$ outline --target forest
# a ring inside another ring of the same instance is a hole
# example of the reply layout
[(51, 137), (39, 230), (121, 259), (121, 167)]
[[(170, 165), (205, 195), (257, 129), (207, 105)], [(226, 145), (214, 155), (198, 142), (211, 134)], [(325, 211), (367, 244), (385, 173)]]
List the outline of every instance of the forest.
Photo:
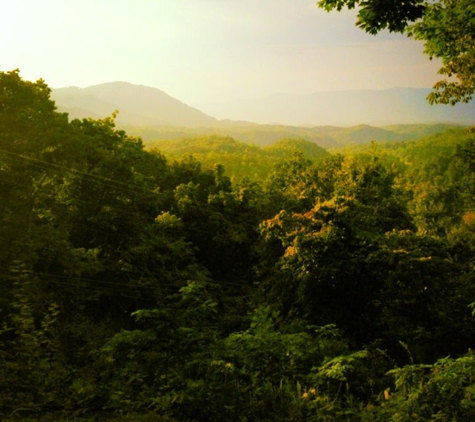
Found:
[(0, 416), (3, 421), (166, 421), (170, 422), (321, 421), (475, 421), (475, 268), (475, 133), (468, 128), (453, 128), (420, 139), (373, 143), (330, 152), (304, 139), (286, 139), (262, 148), (215, 135), (149, 144), (116, 128), (113, 115), (103, 119), (72, 119), (57, 110), (46, 82), (23, 80), (18, 71), (0, 72)]

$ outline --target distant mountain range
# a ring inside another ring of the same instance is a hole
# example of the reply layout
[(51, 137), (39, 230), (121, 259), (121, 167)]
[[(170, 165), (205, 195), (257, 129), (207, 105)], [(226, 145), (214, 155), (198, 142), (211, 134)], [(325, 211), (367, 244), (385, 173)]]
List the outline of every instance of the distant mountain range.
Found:
[(352, 125), (365, 124), (380, 126), (393, 124), (438, 123), (473, 124), (475, 120), (475, 100), (468, 104), (459, 104), (455, 106), (445, 105), (429, 105), (425, 99), (432, 90), (421, 88), (393, 88), (386, 90), (355, 90), (318, 92), (311, 94), (275, 94), (264, 98), (199, 105), (201, 110), (219, 119), (245, 120), (263, 124), (306, 125), (312, 126), (327, 125), (348, 126)]
[(113, 82), (82, 88), (74, 87), (54, 89), (52, 93), (52, 98), (56, 103), (59, 110), (69, 113), (71, 118), (83, 118), (87, 117), (98, 118), (103, 118), (111, 115), (116, 110), (120, 111), (116, 121), (118, 125), (147, 126), (153, 127), (158, 126), (170, 126), (189, 127), (212, 126), (218, 123), (216, 119), (175, 99), (159, 89), (140, 85), (135, 85), (125, 82)]
[[(424, 101), (429, 89), (397, 88), (381, 91), (357, 91), (323, 92), (306, 95), (278, 94), (259, 100), (248, 100), (204, 107), (211, 114), (224, 120), (219, 120), (170, 96), (159, 89), (122, 82), (114, 82), (83, 88), (74, 87), (55, 89), (51, 92), (59, 111), (68, 112), (71, 118), (103, 118), (111, 115), (115, 110), (119, 111), (116, 121), (117, 126), (132, 135), (139, 136), (145, 141), (181, 139), (204, 135), (230, 136), (237, 140), (259, 146), (270, 145), (281, 139), (305, 139), (325, 148), (337, 148), (348, 145), (365, 144), (371, 141), (394, 141), (414, 139), (443, 131), (455, 124), (475, 125), (475, 102), (454, 106), (430, 106)], [(279, 124), (262, 124), (267, 121)], [(309, 124), (299, 126), (296, 122)]]
[(189, 106), (156, 88), (122, 82), (112, 82), (84, 88), (73, 87), (54, 89), (52, 95), (60, 111), (67, 111), (73, 119), (86, 117), (101, 118), (111, 115), (114, 110), (119, 110), (117, 125), (137, 126), (154, 128), (166, 126), (190, 128), (195, 127), (218, 127), (245, 122), (299, 126), (315, 126), (326, 125), (347, 126), (365, 124), (380, 126), (393, 124), (438, 123), (475, 124), (475, 101), (454, 106), (442, 105), (429, 106), (425, 99), (431, 89), (413, 88), (394, 88), (386, 90), (358, 90), (319, 92), (307, 95), (287, 94), (276, 94), (260, 99), (233, 101), (224, 103), (204, 104), (198, 109)]

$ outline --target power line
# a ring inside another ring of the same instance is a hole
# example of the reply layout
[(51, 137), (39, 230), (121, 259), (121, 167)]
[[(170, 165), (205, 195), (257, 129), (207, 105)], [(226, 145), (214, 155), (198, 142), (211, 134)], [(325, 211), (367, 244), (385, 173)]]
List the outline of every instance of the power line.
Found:
[[(199, 234), (208, 235), (212, 235), (213, 233), (209, 231), (202, 230), (191, 227), (187, 227), (184, 231), (194, 232)], [(86, 227), (87, 231), (94, 231), (101, 232), (116, 236), (122, 236), (118, 233), (110, 232), (111, 231), (102, 230), (98, 228), (94, 228)], [(10, 180), (2, 179), (0, 176), (0, 180), (5, 182), (29, 188), (30, 186), (22, 184)], [(97, 202), (90, 201), (78, 199), (74, 199), (74, 201), (88, 205), (92, 203), (97, 204)], [(239, 213), (227, 213), (222, 215), (236, 216)], [(45, 193), (46, 196), (53, 197), (57, 197), (52, 193)], [(165, 209), (157, 210), (159, 212), (167, 211)], [(46, 192), (46, 189), (39, 189), (39, 191)], [(248, 241), (240, 242), (241, 243), (253, 243)], [(148, 192), (151, 193), (153, 192)]]
[[(128, 188), (131, 187), (139, 187), (138, 185), (124, 183), (111, 179), (69, 168), (58, 164), (52, 163), (18, 154), (8, 151), (0, 149), (0, 153), (3, 153), (7, 159), (17, 163), (21, 160), (27, 165), (45, 170), (61, 169), (65, 171), (78, 176), (84, 179), (88, 178), (100, 184), (118, 189), (122, 189), (125, 192), (136, 194), (137, 192)], [(213, 236), (214, 231), (196, 229), (198, 228), (186, 227), (185, 232), (191, 232)], [(104, 232), (109, 235), (113, 235), (122, 237), (122, 235), (111, 231), (101, 230), (98, 228), (94, 228), (86, 227), (90, 231)], [(4, 182), (24, 187), (32, 187), (27, 185), (10, 180), (3, 179)], [(86, 200), (75, 199), (76, 202), (88, 204), (92, 203), (92, 201), (84, 201)], [(156, 194), (156, 192), (144, 189), (142, 186), (139, 190), (152, 194)], [(219, 284), (228, 284), (239, 285), (239, 283), (233, 283), (222, 281)], [(53, 193), (49, 192), (44, 195), (51, 197), (55, 196)], [(147, 272), (151, 271), (146, 267), (139, 268)], [(251, 243), (250, 239), (239, 243)], [(38, 188), (41, 192), (46, 192), (46, 189)], [(112, 262), (114, 266), (117, 262)], [(234, 215), (234, 212), (229, 215)]]
[[(144, 191), (143, 187), (135, 184), (123, 182), (93, 174), (70, 168), (57, 164), (11, 152), (6, 150), (0, 149), (0, 153), (5, 154), (7, 159), (18, 163), (18, 158), (28, 162), (27, 165), (28, 165), (46, 170), (59, 169), (84, 178), (88, 178), (105, 185), (109, 184), (109, 188), (113, 184), (116, 189), (121, 189), (125, 192), (135, 194), (139, 193), (135, 190), (129, 188), (131, 187), (138, 188), (142, 191)], [(148, 191), (148, 193), (152, 193), (152, 191)], [(14, 161), (16, 157), (17, 161)]]

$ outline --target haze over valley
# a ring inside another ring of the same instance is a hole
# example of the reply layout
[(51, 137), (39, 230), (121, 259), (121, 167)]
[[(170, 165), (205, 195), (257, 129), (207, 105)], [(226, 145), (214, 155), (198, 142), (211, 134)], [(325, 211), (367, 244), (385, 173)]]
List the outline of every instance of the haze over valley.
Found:
[[(156, 88), (122, 82), (112, 82), (84, 88), (71, 87), (53, 90), (52, 96), (59, 110), (69, 113), (70, 118), (103, 118), (111, 115), (116, 110), (120, 111), (115, 120), (117, 125), (149, 142), (159, 139), (177, 139), (194, 135), (217, 134), (232, 136), (240, 140), (260, 145), (267, 145), (286, 137), (307, 139), (326, 148), (332, 148), (341, 145), (364, 143), (373, 140), (404, 140), (441, 130), (447, 125), (469, 125), (474, 122), (475, 102), (453, 106), (442, 105), (430, 106), (425, 100), (430, 89), (416, 88), (396, 88), (385, 90), (355, 90), (332, 92), (320, 92), (306, 95), (278, 94), (265, 98), (207, 105), (203, 105), (200, 110), (190, 106)], [(411, 125), (410, 129), (396, 125)], [(420, 125), (433, 125), (423, 129)]]
[(475, 122), (475, 101), (468, 104), (459, 104), (455, 106), (439, 105), (430, 106), (425, 99), (432, 89), (423, 88), (395, 87), (387, 90), (357, 90), (323, 91), (306, 94), (279, 93), (256, 99), (248, 99), (209, 104), (203, 104), (199, 106), (201, 110), (219, 119), (245, 120), (264, 124), (306, 125), (310, 126), (323, 125), (347, 126), (361, 124), (367, 124), (379, 126), (393, 124), (433, 123), (438, 122), (468, 124)]

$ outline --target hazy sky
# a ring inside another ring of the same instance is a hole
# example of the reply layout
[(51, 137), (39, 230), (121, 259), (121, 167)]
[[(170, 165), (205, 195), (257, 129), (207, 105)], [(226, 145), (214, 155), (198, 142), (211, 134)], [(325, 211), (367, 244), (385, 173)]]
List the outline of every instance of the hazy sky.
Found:
[(437, 74), (438, 62), (429, 62), (421, 44), (402, 36), (385, 33), (375, 36), (368, 35), (354, 26), (354, 11), (329, 14), (317, 8), (315, 0), (0, 0), (0, 70), (5, 71), (19, 68), (23, 77), (29, 80), (44, 79), (51, 87), (78, 86), (83, 87), (105, 82), (124, 81), (156, 87), (190, 105), (243, 98), (255, 98), (278, 92), (305, 93), (326, 90), (359, 89), (383, 89), (396, 86), (429, 87), (440, 78)]

